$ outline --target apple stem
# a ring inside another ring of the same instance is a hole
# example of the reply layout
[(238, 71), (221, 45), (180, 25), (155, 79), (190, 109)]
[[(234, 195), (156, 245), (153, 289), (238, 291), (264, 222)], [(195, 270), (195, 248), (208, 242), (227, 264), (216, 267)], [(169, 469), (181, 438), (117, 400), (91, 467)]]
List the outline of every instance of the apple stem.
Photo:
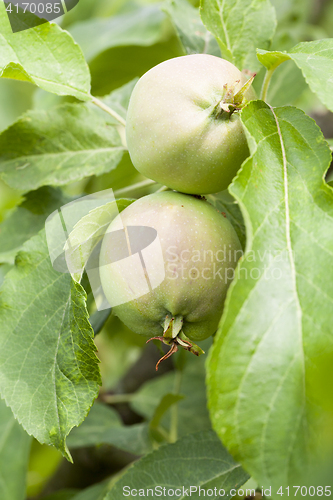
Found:
[(228, 85), (224, 85), (224, 93), (221, 99), (218, 103), (214, 108), (212, 114), (217, 118), (223, 117), (223, 113), (226, 113), (225, 118), (230, 118), (233, 113), (242, 109), (248, 102), (245, 97), (245, 93), (250, 87), (256, 75), (257, 74), (253, 74), (245, 83), (241, 88), (241, 89), (236, 92), (236, 88), (240, 82), (240, 80), (238, 80), (232, 85), (229, 88)]

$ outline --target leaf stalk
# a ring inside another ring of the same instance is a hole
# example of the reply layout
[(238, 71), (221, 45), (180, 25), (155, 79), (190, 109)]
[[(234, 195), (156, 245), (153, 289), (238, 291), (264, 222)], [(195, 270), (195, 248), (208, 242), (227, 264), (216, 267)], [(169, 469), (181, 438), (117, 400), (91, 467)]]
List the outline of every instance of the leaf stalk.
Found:
[(96, 97), (93, 97), (92, 101), (93, 103), (94, 104), (99, 107), (104, 111), (106, 112), (118, 121), (121, 125), (126, 126), (126, 122), (119, 114)]
[(266, 102), (268, 90), (269, 85), (273, 74), (276, 68), (274, 67), (273, 67), (266, 71), (266, 72), (262, 87), (261, 92), (261, 97), (260, 95), (261, 100), (265, 101)]

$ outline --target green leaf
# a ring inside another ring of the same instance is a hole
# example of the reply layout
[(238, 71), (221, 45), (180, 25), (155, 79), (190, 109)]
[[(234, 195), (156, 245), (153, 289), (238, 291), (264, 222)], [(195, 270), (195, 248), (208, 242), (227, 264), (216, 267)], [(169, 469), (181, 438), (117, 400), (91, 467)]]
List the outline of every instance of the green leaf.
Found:
[(89, 321), (94, 331), (94, 336), (95, 336), (99, 333), (100, 333), (110, 316), (110, 309), (104, 309), (106, 310), (96, 311), (89, 317)]
[(252, 72), (258, 71), (260, 67), (256, 58), (256, 48), (260, 47), (264, 49), (268, 48), (275, 31), (276, 24), (275, 11), (271, 5), (269, 0), (243, 0), (241, 3), (237, 0), (201, 0), (201, 17), (204, 24), (213, 34), (218, 40), (223, 58), (227, 59), (234, 64), (241, 70), (246, 69)]
[(161, 420), (164, 415), (169, 409), (172, 406), (182, 400), (186, 396), (179, 394), (168, 393), (163, 396), (160, 402), (156, 408), (153, 416), (150, 422), (149, 428), (153, 432), (158, 429)]
[(12, 212), (6, 220), (0, 224), (0, 262), (14, 263), (14, 259), (17, 252), (21, 249), (24, 242), (39, 232), (44, 226), (46, 218), (54, 211), (71, 200), (65, 196), (60, 189), (54, 189), (50, 187), (44, 187), (26, 194), (24, 202)]
[(93, 60), (97, 56), (108, 49), (115, 47), (138, 45), (143, 46), (153, 45), (161, 39), (163, 34), (162, 26), (165, 20), (165, 16), (158, 4), (138, 8), (126, 13), (111, 17), (106, 19), (100, 18), (90, 20), (78, 23), (70, 27), (69, 30), (76, 41), (81, 47), (88, 62)]
[[(115, 170), (97, 177), (93, 177), (89, 179), (88, 188), (89, 192), (98, 192), (107, 189), (112, 188), (115, 194), (119, 190), (125, 188), (128, 195), (133, 195), (133, 192), (127, 190), (128, 186), (130, 186), (144, 180), (143, 176), (135, 169), (130, 159), (128, 151), (125, 151), (121, 160)], [(137, 195), (142, 193), (145, 194), (144, 188), (140, 191), (135, 191), (134, 194)]]
[(111, 429), (119, 429), (122, 425), (121, 419), (117, 411), (110, 407), (98, 402), (95, 402), (83, 423), (78, 427), (73, 429), (67, 439), (67, 443), (70, 448), (102, 444), (103, 442), (102, 437)]
[(109, 125), (108, 116), (105, 112), (103, 118), (93, 105), (77, 104), (66, 104), (57, 108), (46, 111), (35, 110), (27, 113), (0, 135), (0, 174), (7, 184), (22, 192), (33, 190), (44, 185), (58, 186), (79, 180), (90, 175), (99, 175), (115, 168), (121, 159), (125, 149), (115, 128)]
[(271, 0), (272, 5), (275, 7), (276, 12), (279, 23), (281, 22), (282, 26), (287, 22), (293, 21), (296, 25), (307, 21), (311, 13), (311, 8), (313, 8), (313, 2), (310, 0)]
[(123, 426), (120, 418), (117, 412), (113, 409), (100, 403), (95, 403), (90, 411), (88, 416), (80, 427), (73, 429), (67, 440), (67, 444), (69, 448), (74, 448), (90, 446), (97, 446), (103, 444), (108, 444), (136, 455), (141, 455), (151, 451), (151, 445), (148, 434), (148, 424), (137, 424), (129, 426)]
[(4, 278), (5, 276), (12, 267), (10, 264), (3, 264), (5, 265), (0, 265), (0, 289), (2, 285), (3, 284)]
[(31, 82), (47, 91), (60, 95), (70, 95), (85, 101), (90, 100), (90, 77), (89, 70), (79, 46), (75, 43), (70, 35), (55, 24), (47, 23), (37, 27), (20, 32), (12, 33), (4, 5), (1, 1), (0, 8), (0, 77), (9, 78)]
[(274, 107), (288, 105), (292, 105), (297, 102), (303, 93), (308, 87), (301, 71), (291, 59), (277, 68), (269, 85), (266, 102)]
[[(203, 430), (211, 428), (207, 407), (206, 398), (205, 375), (205, 369), (204, 364), (207, 356), (203, 355), (198, 358), (194, 356), (190, 353), (186, 353), (187, 357), (187, 362), (181, 380), (179, 387), (179, 392), (184, 398), (178, 402), (178, 435), (181, 436), (194, 432), (199, 432)], [(138, 390), (130, 401), (130, 405), (134, 411), (150, 420), (154, 418), (162, 401), (164, 396), (174, 391), (177, 385), (174, 373), (168, 373), (147, 382)], [(166, 411), (160, 422), (163, 429), (169, 432), (170, 426), (170, 411)], [(209, 346), (211, 342), (210, 340), (203, 345), (200, 343), (205, 350), (205, 345)]]
[(83, 490), (72, 498), (72, 500), (103, 500), (105, 496), (109, 489), (109, 485), (110, 479), (107, 479), (107, 480), (89, 487)]
[[(115, 111), (126, 121), (127, 111), (128, 107), (130, 98), (134, 87), (138, 80), (137, 77), (126, 84), (108, 94), (101, 99), (104, 103)], [(116, 125), (120, 125), (111, 115), (108, 120)]]
[(236, 232), (241, 243), (243, 248), (245, 248), (246, 236), (244, 220), (240, 209), (238, 204), (234, 198), (230, 194), (227, 190), (226, 190), (219, 193), (212, 195), (207, 196), (209, 202), (211, 202), (230, 222), (233, 226)]
[(164, 5), (164, 9), (169, 15), (174, 25), (180, 40), (187, 54), (206, 53), (220, 57), (221, 53), (219, 46), (215, 38), (206, 28), (202, 22), (200, 16), (198, 9), (194, 8), (187, 0), (168, 0)]
[(4, 79), (0, 79), (0, 131), (2, 131), (13, 123), (23, 113), (32, 107), (34, 91), (36, 90), (34, 86), (29, 84), (29, 83)]
[[(188, 435), (174, 444), (165, 445), (134, 463), (128, 470), (116, 483), (103, 500), (117, 500), (123, 499), (125, 494), (132, 489), (138, 490), (135, 494), (143, 496), (152, 495), (146, 490), (160, 487), (155, 492), (155, 496), (163, 495), (163, 487), (167, 488), (165, 496), (172, 499), (183, 498), (188, 495), (192, 486), (191, 498), (199, 499), (199, 486), (204, 490), (224, 489), (225, 493), (224, 498), (230, 498), (230, 489), (236, 488), (245, 483), (249, 476), (232, 458), (222, 445), (213, 430)], [(161, 494), (157, 495), (160, 488)], [(173, 491), (168, 494), (168, 489)]]
[(95, 484), (79, 492), (76, 490), (62, 490), (54, 493), (43, 498), (43, 500), (102, 500), (109, 489), (109, 483), (113, 480), (107, 479), (100, 483)]
[[(76, 495), (77, 495), (77, 490), (70, 489), (66, 490), (61, 490), (54, 493), (45, 497), (43, 497), (43, 500), (74, 500)], [(97, 500), (95, 497), (93, 500)]]
[(174, 386), (175, 377), (175, 373), (168, 373), (146, 382), (145, 382), (133, 396), (130, 402), (131, 408), (137, 413), (147, 419), (153, 418), (154, 414), (164, 395), (169, 394)]
[[(92, 90), (93, 95), (103, 96), (125, 84), (134, 78), (142, 75), (156, 65), (167, 59), (183, 55), (183, 50), (176, 35), (150, 46), (133, 46), (115, 47), (107, 50), (94, 59), (89, 65), (92, 76), (93, 85)], [(124, 71), (124, 61), (126, 61), (126, 71)]]
[(0, 399), (0, 496), (1, 500), (24, 500), (26, 497), (26, 478), (31, 440), (30, 436), (23, 429), (15, 419), (11, 410), (6, 406), (4, 401)]
[[(214, 428), (233, 456), (262, 484), (273, 488), (288, 484), (305, 484), (309, 464), (317, 459), (313, 438), (321, 426), (320, 411), (325, 403), (311, 384), (314, 372), (320, 375), (322, 355), (332, 353), (333, 347), (331, 316), (333, 297), (333, 285), (330, 273), (333, 251), (333, 192), (322, 180), (330, 162), (330, 152), (319, 128), (312, 119), (296, 108), (286, 107), (273, 109), (261, 101), (254, 101), (244, 108), (241, 116), (249, 141), (252, 157), (247, 160), (229, 190), (241, 207), (247, 228), (247, 247), (228, 295), (224, 313), (209, 358), (207, 380), (210, 412)], [(327, 386), (322, 389), (327, 398), (330, 390)]]
[(265, 66), (267, 70), (274, 70), (282, 63), (290, 59), (290, 55), (286, 52), (274, 51), (269, 51), (258, 49), (257, 50), (257, 56), (259, 61)]
[(138, 456), (143, 455), (151, 451), (152, 447), (151, 442), (149, 436), (149, 432), (148, 425), (144, 423), (139, 423), (128, 426), (124, 426), (117, 430), (109, 433), (104, 439), (105, 443)]
[(10, 214), (11, 210), (15, 208), (23, 199), (19, 192), (12, 189), (0, 179), (0, 223)]
[(333, 39), (324, 39), (308, 42), (302, 42), (297, 45), (288, 52), (281, 52), (277, 51), (271, 52), (267, 52), (263, 50), (258, 50), (258, 59), (267, 69), (274, 70), (279, 64), (291, 58), (301, 70), (311, 90), (318, 95), (319, 99), (333, 112), (333, 81), (326, 76), (332, 74), (333, 70)]
[(301, 42), (288, 53), (302, 71), (307, 82), (313, 92), (317, 94), (321, 101), (333, 112), (333, 82), (326, 76), (333, 73), (333, 39), (328, 39), (324, 40), (321, 40), (309, 42)]
[(70, 275), (56, 272), (51, 266), (44, 230), (24, 244), (22, 251), (17, 255), (15, 268), (9, 271), (1, 288), (0, 303), (0, 388), (2, 396), (26, 431), (36, 437), (40, 442), (56, 446), (69, 459), (65, 440), (70, 430), (81, 423), (97, 395), (100, 378), (93, 337), (93, 332), (88, 320), (85, 303), (86, 294), (80, 285), (72, 281)]

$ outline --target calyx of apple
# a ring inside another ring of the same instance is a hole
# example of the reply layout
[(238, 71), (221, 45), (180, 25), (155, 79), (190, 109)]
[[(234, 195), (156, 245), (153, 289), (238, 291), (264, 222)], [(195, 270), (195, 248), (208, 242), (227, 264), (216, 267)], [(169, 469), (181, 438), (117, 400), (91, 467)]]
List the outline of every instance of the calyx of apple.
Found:
[(169, 315), (166, 315), (164, 323), (164, 329), (163, 336), (156, 336), (151, 338), (147, 340), (147, 343), (153, 340), (158, 340), (169, 346), (171, 346), (169, 351), (162, 357), (160, 359), (156, 365), (156, 370), (158, 370), (159, 364), (163, 361), (168, 358), (173, 354), (178, 351), (178, 348), (181, 347), (186, 350), (198, 356), (205, 352), (196, 344), (188, 339), (182, 330), (183, 322), (183, 317), (180, 315), (173, 317)]

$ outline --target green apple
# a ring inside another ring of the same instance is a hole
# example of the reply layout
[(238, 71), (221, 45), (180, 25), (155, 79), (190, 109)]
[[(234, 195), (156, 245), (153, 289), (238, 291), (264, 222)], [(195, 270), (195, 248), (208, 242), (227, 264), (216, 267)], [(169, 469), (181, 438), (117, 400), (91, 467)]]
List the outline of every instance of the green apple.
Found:
[[(170, 191), (146, 196), (131, 204), (113, 220), (103, 240), (100, 256), (100, 274), (102, 286), (110, 305), (117, 304), (112, 310), (131, 330), (145, 336), (158, 338), (171, 346), (175, 350), (179, 345), (197, 354), (201, 351), (192, 341), (201, 341), (212, 335), (216, 330), (220, 319), (227, 290), (234, 273), (234, 269), (241, 254), (241, 247), (234, 229), (228, 220), (204, 199)], [(149, 292), (139, 296), (135, 295), (140, 284), (135, 280), (140, 274), (141, 265), (137, 255), (138, 250), (146, 246), (138, 241), (128, 241), (129, 245), (126, 264), (117, 257), (117, 266), (114, 265), (115, 257), (116, 233), (124, 228), (130, 229), (148, 228), (154, 229), (161, 249), (159, 254), (156, 241), (149, 247), (144, 248), (142, 265), (151, 284), (156, 282), (156, 276), (161, 274), (161, 265), (164, 278), (157, 287), (150, 286)], [(131, 267), (136, 255), (138, 265)]]
[(249, 153), (247, 142), (240, 119), (239, 110), (248, 101), (257, 98), (250, 84), (252, 80), (239, 71), (233, 64), (221, 58), (205, 54), (194, 54), (167, 60), (149, 70), (136, 84), (130, 99), (126, 123), (126, 133), (127, 143), (132, 161), (137, 170), (144, 175), (171, 188), (184, 193), (197, 194), (213, 193), (226, 189)]

